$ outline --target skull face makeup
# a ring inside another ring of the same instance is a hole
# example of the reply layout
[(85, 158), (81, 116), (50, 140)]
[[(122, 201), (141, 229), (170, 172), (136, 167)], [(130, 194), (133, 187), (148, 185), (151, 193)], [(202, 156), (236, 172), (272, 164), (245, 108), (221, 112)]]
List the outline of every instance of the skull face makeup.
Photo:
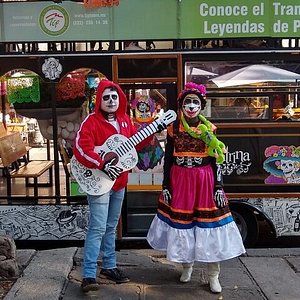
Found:
[(106, 88), (108, 89), (105, 89), (102, 95), (101, 106), (101, 110), (108, 113), (112, 113), (116, 112), (119, 107), (119, 96), (117, 92), (117, 91), (109, 89), (111, 88)]
[(200, 114), (201, 108), (201, 101), (197, 95), (193, 94), (188, 94), (183, 100), (182, 106), (182, 110), (184, 114), (186, 117), (191, 119), (196, 117)]

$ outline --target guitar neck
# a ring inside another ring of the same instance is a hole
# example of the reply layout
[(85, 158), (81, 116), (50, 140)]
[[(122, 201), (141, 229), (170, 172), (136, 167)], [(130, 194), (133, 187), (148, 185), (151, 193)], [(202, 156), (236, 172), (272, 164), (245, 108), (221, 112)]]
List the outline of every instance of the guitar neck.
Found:
[(159, 121), (155, 121), (153, 122), (144, 128), (140, 130), (135, 134), (132, 136), (124, 143), (115, 150), (115, 151), (120, 157), (122, 156), (133, 148), (142, 141), (144, 140), (153, 134), (157, 132), (158, 128)]

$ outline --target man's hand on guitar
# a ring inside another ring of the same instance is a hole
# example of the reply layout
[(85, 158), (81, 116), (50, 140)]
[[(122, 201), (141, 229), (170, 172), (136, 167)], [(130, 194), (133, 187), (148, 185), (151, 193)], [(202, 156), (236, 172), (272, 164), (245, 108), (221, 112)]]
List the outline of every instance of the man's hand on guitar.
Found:
[(111, 180), (115, 180), (119, 177), (123, 170), (122, 169), (118, 167), (113, 164), (116, 158), (114, 158), (109, 161), (107, 161), (104, 165), (102, 169), (103, 172), (106, 173)]

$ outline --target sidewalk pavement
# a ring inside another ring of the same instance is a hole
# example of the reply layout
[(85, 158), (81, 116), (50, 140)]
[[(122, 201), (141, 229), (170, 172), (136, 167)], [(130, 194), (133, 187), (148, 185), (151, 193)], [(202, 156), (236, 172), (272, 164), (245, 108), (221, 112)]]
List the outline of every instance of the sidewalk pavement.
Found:
[(117, 259), (118, 267), (124, 271), (131, 279), (130, 283), (116, 284), (104, 279), (97, 279), (100, 285), (100, 290), (83, 294), (80, 289), (81, 279), (82, 249), (74, 247), (40, 251), (30, 250), (18, 250), (18, 261), (23, 271), (4, 299), (5, 300), (66, 300), (87, 299), (124, 300), (192, 300), (196, 299), (215, 300), (227, 299), (234, 300), (238, 299), (245, 300), (300, 300), (300, 248), (247, 249), (246, 255), (221, 263), (221, 271), (220, 280), (223, 290), (221, 294), (214, 294), (210, 293), (207, 281), (206, 264), (202, 263), (195, 264), (191, 282), (182, 284), (178, 281), (181, 274), (181, 265), (170, 262), (166, 260), (164, 253), (149, 249), (133, 250), (122, 250), (117, 252)]

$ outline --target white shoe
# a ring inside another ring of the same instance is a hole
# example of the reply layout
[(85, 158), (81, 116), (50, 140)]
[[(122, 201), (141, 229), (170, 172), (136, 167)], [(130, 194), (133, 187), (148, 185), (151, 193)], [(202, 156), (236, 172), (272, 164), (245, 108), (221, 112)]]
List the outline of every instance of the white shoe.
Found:
[(193, 271), (193, 267), (192, 266), (190, 267), (184, 267), (183, 270), (182, 274), (180, 278), (180, 282), (186, 283), (190, 281), (191, 280), (191, 276)]
[(212, 293), (220, 293), (222, 292), (222, 288), (218, 279), (218, 276), (209, 276), (209, 281), (210, 289)]

